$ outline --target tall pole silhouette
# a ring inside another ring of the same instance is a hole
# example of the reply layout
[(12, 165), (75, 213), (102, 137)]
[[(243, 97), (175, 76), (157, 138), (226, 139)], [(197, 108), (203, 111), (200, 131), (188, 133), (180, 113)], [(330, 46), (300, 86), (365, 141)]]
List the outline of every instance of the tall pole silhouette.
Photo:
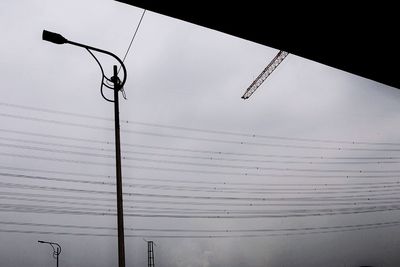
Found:
[[(84, 48), (91, 54), (98, 64), (102, 73), (102, 76), (100, 90), (102, 96), (106, 101), (114, 103), (115, 132), (116, 172), (116, 181), (117, 203), (118, 248), (118, 255), (119, 267), (125, 267), (125, 255), (124, 232), (123, 206), (122, 189), (122, 176), (121, 163), (120, 140), (119, 111), (119, 105), (118, 94), (120, 90), (124, 95), (123, 87), (127, 78), (127, 72), (122, 60), (112, 53), (104, 50), (68, 40), (59, 34), (43, 30), (42, 39), (56, 44), (69, 44)], [(99, 61), (92, 52), (93, 51), (106, 54), (116, 59), (120, 64), (123, 70), (123, 80), (121, 81), (118, 76), (117, 66), (113, 65), (113, 76), (109, 79), (104, 73), (103, 68)], [(103, 87), (114, 90), (114, 98), (110, 99), (105, 96), (103, 92)], [(113, 83), (112, 87), (106, 82)]]
[(115, 139), (116, 161), (116, 175), (117, 197), (117, 219), (118, 229), (119, 263), (119, 267), (124, 267), (125, 265), (124, 238), (124, 230), (123, 209), (122, 186), (122, 177), (121, 162), (120, 139), (119, 111), (119, 105), (118, 94), (120, 85), (119, 83), (120, 81), (117, 75), (117, 67), (115, 64), (113, 67), (114, 76), (112, 78), (114, 85), (114, 105), (115, 127)]

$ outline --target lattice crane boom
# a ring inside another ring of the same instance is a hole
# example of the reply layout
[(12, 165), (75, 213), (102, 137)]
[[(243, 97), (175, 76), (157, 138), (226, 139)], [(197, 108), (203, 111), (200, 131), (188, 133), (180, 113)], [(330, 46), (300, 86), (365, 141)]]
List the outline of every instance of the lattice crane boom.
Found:
[(256, 90), (267, 78), (278, 66), (285, 58), (288, 54), (289, 53), (281, 50), (260, 74), (251, 84), (247, 89), (243, 96), (241, 97), (244, 99), (248, 99)]

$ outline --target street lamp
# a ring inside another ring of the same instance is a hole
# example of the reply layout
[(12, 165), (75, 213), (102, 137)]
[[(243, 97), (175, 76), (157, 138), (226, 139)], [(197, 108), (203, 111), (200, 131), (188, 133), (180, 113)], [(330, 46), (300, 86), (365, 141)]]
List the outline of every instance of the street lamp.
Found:
[(59, 255), (61, 252), (61, 246), (57, 243), (45, 241), (38, 240), (40, 241), (37, 242), (42, 243), (49, 244), (53, 249), (53, 259), (54, 257), (57, 261), (57, 265), (56, 266), (58, 267), (59, 265)]
[[(121, 155), (120, 146), (120, 137), (119, 114), (119, 106), (118, 93), (120, 90), (125, 98), (123, 87), (127, 78), (127, 72), (122, 60), (112, 53), (104, 50), (68, 40), (59, 34), (44, 30), (43, 29), (42, 39), (57, 44), (69, 44), (84, 48), (91, 54), (98, 64), (102, 73), (102, 76), (100, 90), (102, 96), (106, 101), (114, 103), (115, 136), (116, 164), (116, 180), (117, 202), (118, 249), (119, 267), (125, 267), (124, 231), (123, 210), (122, 187)], [(113, 66), (113, 75), (110, 79), (104, 74), (104, 70), (99, 61), (92, 52), (93, 51), (103, 53), (113, 57), (119, 62), (122, 68), (124, 76), (122, 82), (118, 76), (118, 71), (116, 65)], [(103, 92), (103, 86), (114, 91), (114, 98), (110, 99), (105, 96)], [(112, 87), (108, 84), (113, 83)]]

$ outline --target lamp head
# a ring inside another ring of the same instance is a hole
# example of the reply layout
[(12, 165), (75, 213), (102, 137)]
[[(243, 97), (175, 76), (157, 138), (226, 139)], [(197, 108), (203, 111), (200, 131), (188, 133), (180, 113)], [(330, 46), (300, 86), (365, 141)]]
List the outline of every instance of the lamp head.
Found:
[(44, 241), (38, 240), (39, 243), (46, 243)]
[(68, 40), (61, 35), (56, 33), (45, 30), (43, 30), (42, 37), (43, 40), (51, 42), (57, 44), (63, 44), (68, 42)]

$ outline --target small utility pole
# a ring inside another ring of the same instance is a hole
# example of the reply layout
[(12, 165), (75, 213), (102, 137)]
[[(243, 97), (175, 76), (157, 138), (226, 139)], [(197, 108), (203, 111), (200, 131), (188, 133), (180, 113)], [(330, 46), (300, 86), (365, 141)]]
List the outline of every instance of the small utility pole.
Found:
[(153, 267), (155, 266), (154, 261), (154, 256), (153, 241), (147, 241), (148, 249), (148, 267)]

